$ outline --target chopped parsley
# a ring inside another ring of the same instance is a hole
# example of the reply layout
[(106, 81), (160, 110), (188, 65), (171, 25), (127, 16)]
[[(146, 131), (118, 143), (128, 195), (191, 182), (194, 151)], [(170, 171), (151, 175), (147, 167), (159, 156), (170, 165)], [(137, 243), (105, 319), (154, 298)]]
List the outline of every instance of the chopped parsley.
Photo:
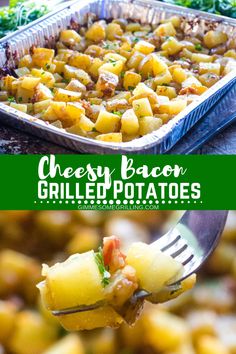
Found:
[(138, 37), (134, 37), (132, 40), (133, 43), (137, 43), (139, 40), (139, 38)]
[(125, 73), (123, 70), (120, 75), (122, 79), (123, 77), (124, 79)]
[(104, 264), (103, 254), (102, 249), (103, 248), (99, 247), (98, 252), (95, 253), (95, 260), (98, 267), (99, 271), (102, 276), (102, 280), (101, 282), (104, 287), (107, 287), (105, 286), (109, 285), (111, 275), (110, 274), (108, 270)]
[(9, 103), (14, 102), (15, 102), (15, 98), (13, 96), (9, 96), (8, 98), (8, 102), (11, 102)]
[(49, 70), (51, 66), (50, 64), (46, 64), (46, 69)]
[(120, 118), (122, 116), (122, 112), (118, 111), (113, 111), (112, 113), (119, 116)]
[(196, 43), (198, 44), (195, 44), (195, 49), (198, 51), (202, 51), (202, 49), (203, 49), (201, 44), (200, 43)]
[(131, 86), (128, 86), (128, 90), (131, 91), (133, 91), (135, 87)]
[(98, 132), (96, 128), (94, 126), (91, 131), (94, 132)]
[(19, 102), (22, 102), (23, 100), (22, 96), (21, 98), (20, 96), (18, 99)]

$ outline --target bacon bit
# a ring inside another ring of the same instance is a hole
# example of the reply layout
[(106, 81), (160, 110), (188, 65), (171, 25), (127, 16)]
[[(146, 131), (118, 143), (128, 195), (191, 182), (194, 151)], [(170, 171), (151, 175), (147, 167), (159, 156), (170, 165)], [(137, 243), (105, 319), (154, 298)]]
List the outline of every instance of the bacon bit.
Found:
[(125, 264), (125, 256), (120, 250), (120, 241), (117, 237), (113, 236), (109, 237), (105, 237), (103, 241), (103, 254), (104, 262), (105, 266), (108, 266), (111, 273), (114, 272), (119, 269), (124, 268)]
[(179, 95), (192, 94), (198, 94), (198, 92), (196, 88), (192, 87), (185, 87), (187, 88), (183, 88), (179, 91)]
[(130, 281), (135, 282), (137, 282), (136, 272), (134, 268), (132, 266), (128, 265), (127, 265), (122, 269), (122, 273), (125, 277), (127, 279)]

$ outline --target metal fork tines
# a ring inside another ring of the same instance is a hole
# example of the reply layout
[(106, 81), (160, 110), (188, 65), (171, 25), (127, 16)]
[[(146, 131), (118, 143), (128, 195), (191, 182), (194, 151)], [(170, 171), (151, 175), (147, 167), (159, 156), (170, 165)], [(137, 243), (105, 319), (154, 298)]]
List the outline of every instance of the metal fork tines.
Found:
[(171, 256), (184, 265), (184, 271), (181, 277), (178, 281), (181, 281), (196, 271), (208, 257), (216, 247), (225, 224), (228, 211), (201, 211), (186, 211), (175, 227), (173, 228), (154, 242), (161, 251)]

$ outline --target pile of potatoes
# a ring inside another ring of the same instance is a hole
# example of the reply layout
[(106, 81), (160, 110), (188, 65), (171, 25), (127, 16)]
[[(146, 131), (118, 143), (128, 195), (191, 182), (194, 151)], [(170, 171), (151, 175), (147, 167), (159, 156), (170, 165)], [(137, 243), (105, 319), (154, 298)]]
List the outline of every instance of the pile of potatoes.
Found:
[(153, 234), (165, 232), (179, 216), (180, 212), (150, 211), (117, 211), (113, 212), (93, 211), (12, 211), (10, 212), (0, 212), (0, 354), (142, 354), (236, 354), (236, 263), (235, 259), (236, 241), (236, 211), (231, 212), (220, 244), (209, 261), (200, 272), (197, 284), (194, 289), (165, 304), (159, 305), (146, 304), (143, 312), (133, 328), (125, 324), (116, 330), (109, 328), (89, 331), (65, 332), (59, 323), (42, 305), (36, 285), (41, 279), (41, 263), (45, 262), (51, 265), (65, 260), (68, 256), (77, 252), (86, 252), (92, 248), (96, 250), (101, 242), (101, 237), (116, 234), (122, 241), (122, 248), (125, 252), (134, 241), (149, 242)]
[(218, 29), (206, 31), (204, 35), (190, 35), (184, 33), (184, 19), (177, 16), (173, 16), (154, 26), (120, 19), (107, 22), (102, 19), (89, 26), (78, 26), (78, 31), (71, 29), (61, 31), (55, 49), (33, 47), (30, 52), (20, 59), (14, 75), (3, 77), (0, 82), (0, 100), (16, 109), (34, 116), (70, 133), (106, 142), (127, 142), (155, 131), (186, 108), (189, 103), (196, 99), (223, 76), (236, 68), (236, 41)]

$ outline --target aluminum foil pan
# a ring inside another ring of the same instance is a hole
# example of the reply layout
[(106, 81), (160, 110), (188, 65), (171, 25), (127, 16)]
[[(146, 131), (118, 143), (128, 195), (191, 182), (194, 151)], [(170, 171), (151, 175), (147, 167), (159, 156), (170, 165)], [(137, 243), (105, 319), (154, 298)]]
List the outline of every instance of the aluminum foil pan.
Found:
[[(81, 24), (85, 23), (88, 13), (95, 13), (98, 17), (107, 19), (120, 17), (139, 20), (143, 23), (157, 24), (160, 20), (176, 14), (186, 19), (185, 32), (198, 33), (208, 29), (217, 28), (224, 31), (230, 36), (236, 36), (236, 20), (184, 8), (156, 1), (148, 0), (76, 0), (47, 15), (17, 32), (0, 41), (0, 64), (2, 68), (8, 59), (8, 65), (14, 66), (16, 60), (27, 52), (33, 45), (43, 46), (57, 37), (61, 30), (67, 28), (73, 20)], [(230, 88), (236, 81), (236, 72), (234, 71), (223, 78), (180, 113), (157, 131), (130, 142), (120, 143), (108, 143), (94, 140), (72, 134), (50, 125), (46, 122), (39, 120), (0, 103), (0, 117), (1, 121), (55, 143), (70, 148), (79, 152), (101, 154), (110, 153), (139, 153), (148, 154), (165, 153), (177, 143), (189, 130), (194, 124), (202, 118), (205, 114)], [(217, 130), (217, 123), (215, 129)]]

